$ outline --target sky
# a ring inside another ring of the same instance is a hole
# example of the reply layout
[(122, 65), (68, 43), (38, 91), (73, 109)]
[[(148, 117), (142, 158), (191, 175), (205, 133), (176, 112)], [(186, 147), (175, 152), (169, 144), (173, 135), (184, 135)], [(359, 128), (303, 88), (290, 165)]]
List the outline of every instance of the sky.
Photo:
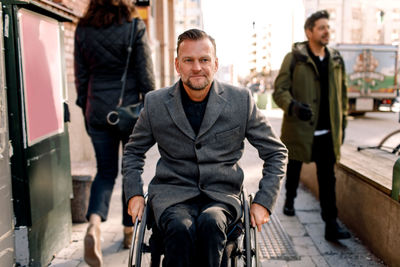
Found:
[[(272, 50), (272, 69), (279, 69), (281, 63), (286, 53), (290, 51), (291, 47), (293, 41), (304, 41), (303, 25), (304, 21), (304, 9), (302, 6), (302, 0), (248, 0), (244, 1), (234, 0), (202, 0), (202, 5), (204, 26), (204, 30), (209, 34), (215, 38), (217, 46), (217, 54), (220, 65), (233, 64), (237, 72), (243, 76), (248, 73), (248, 62), (250, 38), (252, 33), (253, 21), (256, 22), (256, 27), (258, 26), (271, 24), (273, 37)], [(295, 15), (295, 21), (292, 21), (292, 11)], [(292, 34), (292, 24), (296, 30)]]

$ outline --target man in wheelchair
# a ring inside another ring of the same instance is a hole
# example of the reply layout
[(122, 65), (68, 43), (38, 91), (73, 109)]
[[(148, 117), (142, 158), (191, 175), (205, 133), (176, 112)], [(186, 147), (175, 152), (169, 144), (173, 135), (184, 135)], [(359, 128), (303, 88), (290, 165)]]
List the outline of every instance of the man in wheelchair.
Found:
[(243, 172), (238, 163), (243, 153), (245, 137), (257, 149), (260, 157), (264, 162), (259, 188), (250, 209), (251, 224), (261, 230), (261, 225), (267, 222), (276, 200), (281, 180), (285, 173), (287, 157), (287, 150), (274, 133), (268, 121), (257, 108), (249, 90), (214, 81), (214, 75), (218, 68), (215, 40), (203, 31), (192, 29), (181, 34), (178, 39), (175, 67), (181, 79), (173, 86), (151, 92), (146, 95), (144, 108), (124, 150), (123, 163), (124, 189), (128, 204), (128, 211), (132, 218), (141, 220), (144, 209), (143, 182), (141, 175), (143, 171), (145, 153), (157, 142), (160, 155), (155, 176), (150, 183), (148, 189), (148, 202), (151, 208), (157, 228), (162, 232), (164, 249), (164, 266), (220, 266), (223, 251), (226, 243), (228, 227), (241, 217), (241, 206), (240, 195), (243, 184)]

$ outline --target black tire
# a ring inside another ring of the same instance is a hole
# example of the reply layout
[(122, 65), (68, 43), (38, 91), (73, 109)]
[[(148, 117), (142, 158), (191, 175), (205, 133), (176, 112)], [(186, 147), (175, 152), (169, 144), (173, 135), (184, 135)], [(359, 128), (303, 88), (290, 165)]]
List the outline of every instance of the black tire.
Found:
[(251, 267), (252, 258), (251, 247), (251, 241), (250, 222), (250, 213), (249, 204), (245, 196), (245, 192), (242, 195), (242, 200), (244, 211), (243, 209), (244, 215), (245, 232), (244, 235), (244, 246), (245, 252), (244, 256), (245, 258), (244, 265), (248, 267)]
[(136, 238), (137, 234), (140, 224), (139, 220), (137, 219), (136, 219), (134, 227), (134, 229), (131, 246), (129, 251), (128, 266), (129, 267), (134, 267), (135, 265), (133, 263), (133, 255), (135, 255), (134, 251), (135, 251), (137, 245), (137, 240)]
[[(142, 216), (142, 220), (140, 221), (136, 218), (132, 240), (131, 246), (129, 251), (128, 266), (129, 267), (136, 267), (141, 265), (137, 265), (138, 252), (140, 254), (139, 259), (139, 263), (141, 260), (141, 250), (143, 242), (143, 238), (145, 233), (147, 216), (147, 204), (144, 209), (144, 213)], [(144, 199), (147, 200), (147, 193), (144, 194)]]
[(365, 112), (358, 112), (354, 111), (348, 114), (351, 116), (356, 117), (361, 117), (365, 115), (367, 113)]
[(258, 267), (260, 266), (259, 257), (259, 245), (257, 241), (257, 233), (256, 228), (251, 227), (251, 239), (252, 243), (251, 247), (252, 255), (252, 266)]
[(146, 230), (147, 214), (147, 209), (146, 207), (142, 216), (142, 220), (140, 224), (137, 242), (137, 246), (135, 254), (135, 267), (141, 267), (142, 257), (142, 250), (144, 238)]

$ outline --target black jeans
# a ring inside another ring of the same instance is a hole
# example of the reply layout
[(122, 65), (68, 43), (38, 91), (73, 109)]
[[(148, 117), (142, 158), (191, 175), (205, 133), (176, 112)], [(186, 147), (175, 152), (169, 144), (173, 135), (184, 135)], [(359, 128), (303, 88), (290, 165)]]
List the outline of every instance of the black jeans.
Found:
[[(88, 210), (85, 218), (89, 219), (91, 214), (96, 214), (100, 216), (103, 222), (107, 219), (110, 201), (113, 189), (119, 170), (119, 152), (120, 142), (124, 146), (128, 141), (130, 135), (120, 133), (116, 130), (108, 129), (101, 129), (90, 126), (87, 126), (87, 130), (93, 144), (95, 152), (97, 164), (97, 173), (91, 187), (91, 191)], [(123, 226), (134, 226), (131, 217), (127, 212), (127, 205), (124, 194), (124, 190), (122, 190), (122, 200)]]
[[(333, 145), (331, 133), (314, 137), (312, 152), (312, 159), (316, 164), (319, 189), (319, 194), (321, 209), (321, 213), (322, 219), (326, 222), (330, 222), (336, 220), (337, 216), (337, 212), (335, 190), (335, 186), (336, 180), (334, 170), (334, 166), (336, 161), (333, 149)], [(297, 190), (299, 182), (302, 162), (295, 160), (289, 160), (287, 171), (287, 178), (285, 186), (286, 190), (286, 199), (293, 200), (297, 195)]]
[(175, 205), (166, 209), (160, 217), (160, 229), (163, 234), (164, 240), (165, 256), (163, 266), (170, 267), (188, 267), (199, 266), (203, 267), (207, 266), (220, 267), (222, 256), (225, 246), (227, 237), (226, 230), (233, 219), (229, 207), (222, 203), (216, 202), (205, 196), (200, 196), (185, 202)]

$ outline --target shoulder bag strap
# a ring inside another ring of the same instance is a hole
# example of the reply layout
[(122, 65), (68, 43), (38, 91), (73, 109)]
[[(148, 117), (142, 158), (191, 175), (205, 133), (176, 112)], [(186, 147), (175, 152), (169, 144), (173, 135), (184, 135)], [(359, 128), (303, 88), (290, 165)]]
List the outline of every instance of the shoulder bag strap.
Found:
[(121, 95), (120, 93), (119, 101), (117, 107), (117, 108), (122, 106), (124, 93), (126, 88), (127, 72), (128, 72), (129, 64), (132, 52), (134, 45), (134, 41), (136, 38), (136, 33), (137, 33), (135, 29), (136, 27), (137, 19), (135, 18), (133, 18), (131, 25), (131, 33), (130, 38), (129, 45), (127, 49), (128, 54), (127, 55), (127, 59), (125, 67), (123, 74), (121, 78), (122, 84)]

